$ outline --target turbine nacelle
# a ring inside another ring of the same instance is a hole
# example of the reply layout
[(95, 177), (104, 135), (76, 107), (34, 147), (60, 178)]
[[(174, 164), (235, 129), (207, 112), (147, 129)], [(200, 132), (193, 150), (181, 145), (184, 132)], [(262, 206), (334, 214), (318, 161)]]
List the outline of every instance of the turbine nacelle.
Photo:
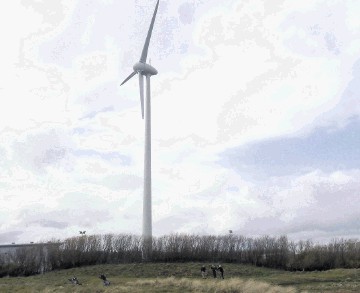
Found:
[[(122, 85), (132, 78), (134, 76), (138, 73), (139, 83), (140, 94), (141, 108), (142, 117), (144, 120), (144, 76), (149, 77), (153, 75), (157, 75), (158, 71), (151, 65), (146, 63), (147, 59), (149, 45), (156, 16), (159, 4), (159, 0), (157, 0), (156, 6), (153, 15), (148, 32), (142, 52), (140, 59), (133, 67), (133, 72), (120, 84)], [(150, 83), (150, 79), (148, 82)]]
[(133, 71), (146, 76), (157, 75), (158, 71), (152, 66), (149, 64), (141, 62), (137, 62), (133, 67), (133, 69), (135, 70)]

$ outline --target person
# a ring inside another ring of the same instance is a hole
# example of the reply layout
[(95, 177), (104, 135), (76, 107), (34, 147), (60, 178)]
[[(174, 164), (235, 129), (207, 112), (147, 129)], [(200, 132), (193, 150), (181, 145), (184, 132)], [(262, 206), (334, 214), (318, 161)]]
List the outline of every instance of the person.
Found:
[(216, 274), (216, 267), (213, 265), (211, 265), (211, 269), (213, 274), (213, 277), (216, 278), (217, 277)]
[(110, 280), (109, 282), (104, 274), (102, 274), (98, 277), (103, 280), (104, 287), (105, 286), (110, 286)]
[(218, 269), (221, 275), (221, 278), (224, 279), (224, 270), (222, 266), (220, 265), (219, 264)]
[(201, 268), (201, 274), (203, 279), (206, 278), (206, 267), (203, 265)]
[(72, 284), (77, 285), (81, 285), (81, 284), (78, 280), (76, 276), (72, 277), (74, 278), (68, 279)]

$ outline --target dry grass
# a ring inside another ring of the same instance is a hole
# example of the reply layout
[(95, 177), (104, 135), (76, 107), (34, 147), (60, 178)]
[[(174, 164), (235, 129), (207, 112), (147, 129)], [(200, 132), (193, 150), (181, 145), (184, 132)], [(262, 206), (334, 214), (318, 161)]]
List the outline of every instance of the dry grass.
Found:
[(210, 293), (291, 293), (301, 292), (294, 288), (275, 286), (264, 282), (251, 280), (245, 280), (238, 278), (232, 278), (223, 280), (203, 279), (195, 279), (170, 277), (168, 278), (144, 279), (130, 280), (118, 280), (109, 287), (104, 287), (97, 279), (86, 280), (87, 282), (80, 286), (66, 283), (60, 284), (56, 286), (44, 286), (25, 284), (0, 292), (43, 292), (47, 293), (60, 292), (80, 292), (97, 293), (108, 292), (129, 293), (127, 292), (136, 293), (170, 292), (174, 293), (187, 292)]
[(185, 292), (195, 292), (218, 293), (254, 293), (258, 292), (269, 293), (293, 293), (298, 292), (296, 289), (288, 287), (281, 287), (268, 284), (268, 283), (251, 280), (243, 280), (238, 278), (234, 278), (223, 280), (210, 280), (181, 278), (179, 279), (172, 277), (168, 278), (158, 279), (138, 280), (134, 282), (129, 282), (128, 285), (139, 287), (150, 287), (160, 289), (166, 288), (171, 289), (181, 288)]

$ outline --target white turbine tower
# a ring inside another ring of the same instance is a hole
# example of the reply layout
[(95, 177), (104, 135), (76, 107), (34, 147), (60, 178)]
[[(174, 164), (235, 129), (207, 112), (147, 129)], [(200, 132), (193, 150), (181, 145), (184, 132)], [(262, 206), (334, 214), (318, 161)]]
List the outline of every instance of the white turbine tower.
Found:
[(144, 75), (146, 78), (146, 87), (145, 114), (145, 144), (144, 167), (143, 215), (143, 229), (142, 233), (143, 239), (143, 259), (147, 260), (151, 257), (152, 245), (152, 207), (151, 202), (152, 198), (151, 189), (151, 105), (150, 82), (150, 77), (158, 73), (156, 69), (149, 64), (146, 63), (149, 45), (154, 24), (159, 4), (159, 0), (158, 0), (153, 14), (151, 22), (145, 42), (140, 59), (133, 67), (134, 71), (123, 81), (121, 86), (138, 73), (139, 79), (140, 96), (142, 117), (144, 120)]

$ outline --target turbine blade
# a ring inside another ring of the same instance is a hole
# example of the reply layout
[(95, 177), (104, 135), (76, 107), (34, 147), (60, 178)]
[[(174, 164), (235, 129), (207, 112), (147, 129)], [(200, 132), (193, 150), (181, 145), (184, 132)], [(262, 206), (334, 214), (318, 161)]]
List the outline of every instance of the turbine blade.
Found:
[(155, 8), (153, 16), (151, 22), (146, 39), (143, 49), (142, 54), (140, 60), (140, 62), (145, 63), (147, 63), (146, 62), (148, 51), (150, 41), (153, 28), (157, 12), (159, 4), (159, 0), (158, 0)]
[(144, 119), (144, 77), (140, 72), (139, 74), (139, 81), (140, 95), (141, 107), (142, 119)]
[(135, 75), (138, 73), (135, 71), (133, 72), (122, 82), (120, 86), (124, 84), (125, 83)]

